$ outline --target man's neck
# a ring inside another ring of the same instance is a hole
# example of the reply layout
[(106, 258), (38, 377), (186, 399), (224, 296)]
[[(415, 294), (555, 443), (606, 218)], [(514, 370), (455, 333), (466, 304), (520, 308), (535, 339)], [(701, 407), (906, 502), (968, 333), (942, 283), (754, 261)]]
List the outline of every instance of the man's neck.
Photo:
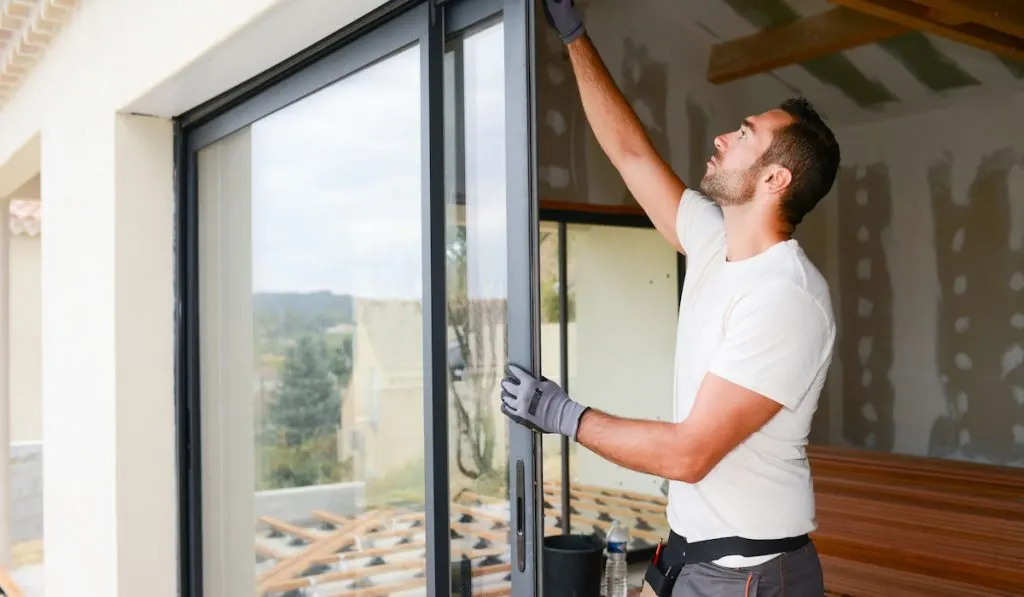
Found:
[(727, 249), (726, 257), (727, 261), (734, 262), (753, 257), (767, 250), (780, 242), (788, 240), (792, 237), (780, 231), (774, 224), (774, 219), (767, 214), (757, 211), (749, 205), (722, 208), (726, 233)]

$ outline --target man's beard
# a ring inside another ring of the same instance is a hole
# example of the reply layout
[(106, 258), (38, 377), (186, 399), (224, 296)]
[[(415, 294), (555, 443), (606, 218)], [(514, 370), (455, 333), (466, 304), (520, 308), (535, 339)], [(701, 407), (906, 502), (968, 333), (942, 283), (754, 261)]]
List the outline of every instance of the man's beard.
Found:
[(722, 207), (739, 206), (750, 202), (754, 196), (756, 184), (756, 173), (753, 167), (742, 171), (736, 170), (723, 170), (716, 164), (714, 172), (705, 174), (701, 182), (701, 191)]

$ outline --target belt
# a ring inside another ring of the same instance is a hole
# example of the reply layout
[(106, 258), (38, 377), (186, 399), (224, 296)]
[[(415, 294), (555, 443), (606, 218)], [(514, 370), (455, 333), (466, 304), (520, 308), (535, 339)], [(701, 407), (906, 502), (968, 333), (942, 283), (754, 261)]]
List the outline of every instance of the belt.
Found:
[(659, 545), (654, 557), (648, 568), (644, 579), (659, 597), (667, 597), (670, 593), (678, 575), (684, 566), (688, 564), (708, 562), (732, 555), (752, 557), (789, 552), (800, 548), (811, 542), (808, 534), (778, 539), (750, 539), (736, 536), (719, 538), (689, 543), (684, 537), (670, 531), (669, 540), (663, 545)]
[(800, 548), (809, 543), (809, 536), (805, 534), (799, 536), (777, 539), (750, 539), (736, 536), (719, 538), (695, 542), (689, 542), (683, 537), (671, 531), (669, 539), (661, 551), (660, 560), (671, 566), (679, 566), (691, 563), (709, 562), (728, 556), (738, 556), (753, 557), (792, 551)]

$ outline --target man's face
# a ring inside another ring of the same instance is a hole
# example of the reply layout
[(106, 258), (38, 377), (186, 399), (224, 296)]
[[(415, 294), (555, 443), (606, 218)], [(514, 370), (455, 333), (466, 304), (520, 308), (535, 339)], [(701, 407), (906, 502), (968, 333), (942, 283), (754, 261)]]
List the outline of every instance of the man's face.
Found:
[(754, 198), (759, 182), (758, 176), (761, 170), (758, 161), (771, 144), (774, 132), (792, 121), (792, 116), (781, 110), (774, 110), (746, 118), (738, 130), (715, 137), (715, 155), (708, 161), (705, 174), (701, 183), (701, 190), (720, 205), (724, 207), (746, 204)]

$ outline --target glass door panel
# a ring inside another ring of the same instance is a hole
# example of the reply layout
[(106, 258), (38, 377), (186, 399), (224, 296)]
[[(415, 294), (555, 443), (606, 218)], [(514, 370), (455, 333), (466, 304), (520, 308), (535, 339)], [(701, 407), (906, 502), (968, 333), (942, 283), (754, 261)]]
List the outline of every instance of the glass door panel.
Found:
[(504, 23), (490, 20), (449, 38), (445, 54), (446, 154), (446, 245), (449, 475), (451, 495), (451, 527), (452, 595), (511, 595), (508, 419), (500, 412), (499, 387), (507, 357), (507, 252), (505, 150)]
[(500, 413), (498, 385), (510, 355), (527, 364), (535, 357), (531, 275), (536, 226), (531, 164), (528, 30), (533, 20), (533, 3), (527, 0), (431, 0), (408, 8), (256, 94), (183, 126), (183, 282), (181, 431), (183, 466), (183, 593), (189, 595), (408, 595), (498, 597), (536, 595), (540, 516), (536, 437)]
[[(543, 222), (541, 252), (542, 352), (546, 375), (552, 378), (567, 372), (566, 381), (573, 399), (615, 415), (663, 421), (673, 421), (672, 387), (678, 294), (678, 265), (676, 253), (653, 228)], [(562, 528), (567, 514), (574, 533), (605, 535), (615, 518), (630, 529), (630, 560), (645, 558), (659, 541), (667, 538), (665, 480), (623, 469), (570, 442), (568, 453), (568, 480), (549, 458), (545, 441), (545, 479), (544, 488), (546, 527)]]
[(421, 48), (416, 44), (350, 75), (198, 151), (202, 331), (201, 344), (204, 497), (205, 583), (207, 595), (355, 595), (382, 594), (425, 595), (423, 344), (421, 119)]

